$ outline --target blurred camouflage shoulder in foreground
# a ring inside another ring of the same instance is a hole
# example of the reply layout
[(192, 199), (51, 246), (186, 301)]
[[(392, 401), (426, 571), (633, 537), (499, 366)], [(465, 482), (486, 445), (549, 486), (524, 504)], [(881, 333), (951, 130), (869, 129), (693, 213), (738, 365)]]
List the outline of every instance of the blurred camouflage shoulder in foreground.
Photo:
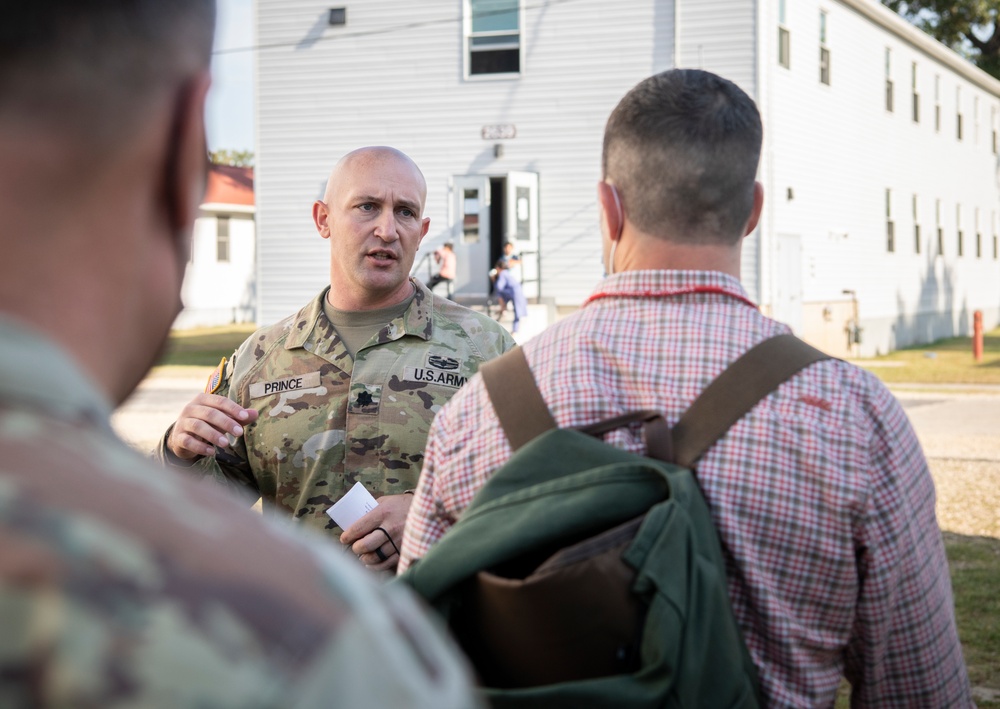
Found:
[(463, 707), (474, 705), (463, 667), (408, 595), (377, 586), (359, 566), (320, 543), (302, 543), (288, 530), (266, 522), (213, 487), (159, 470), (119, 441), (108, 426), (109, 407), (67, 358), (48, 343), (0, 317), (0, 706), (185, 707)]

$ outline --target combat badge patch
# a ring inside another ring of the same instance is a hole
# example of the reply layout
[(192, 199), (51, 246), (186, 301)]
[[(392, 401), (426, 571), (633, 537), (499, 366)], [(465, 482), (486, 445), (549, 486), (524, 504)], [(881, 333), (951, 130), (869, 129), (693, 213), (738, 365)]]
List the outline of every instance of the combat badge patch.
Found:
[(425, 367), (405, 367), (403, 381), (429, 383), (457, 389), (466, 384), (467, 378), (459, 373), (461, 362), (456, 358), (433, 354), (427, 356)]
[(228, 360), (223, 356), (216, 370), (209, 376), (205, 389), (206, 393), (214, 394), (222, 386), (224, 372), (227, 361)]
[(367, 385), (360, 383), (352, 383), (350, 390), (348, 412), (352, 414), (377, 414), (380, 403), (382, 385)]

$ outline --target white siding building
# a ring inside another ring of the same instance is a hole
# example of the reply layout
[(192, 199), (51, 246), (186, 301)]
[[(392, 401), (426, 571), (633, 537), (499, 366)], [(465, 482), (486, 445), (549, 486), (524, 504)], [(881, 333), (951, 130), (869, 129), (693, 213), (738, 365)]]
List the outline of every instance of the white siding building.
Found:
[(190, 260), (187, 266), (181, 295), (184, 308), (174, 323), (175, 328), (181, 329), (251, 322), (256, 322), (256, 237), (254, 215), (253, 168), (212, 165), (209, 172), (205, 199), (195, 222)]
[[(315, 0), (256, 0), (256, 81), (259, 322), (272, 322), (298, 309), (328, 281), (328, 245), (316, 233), (309, 215), (332, 165), (347, 151), (368, 144), (392, 144), (412, 156), (427, 176), (430, 225), (415, 271), (424, 278), (432, 268), (422, 257), (447, 240), (454, 241), (460, 264), (455, 298), (480, 299), (489, 291), (488, 271), (507, 238), (521, 251), (527, 293), (564, 307), (581, 304), (602, 275), (596, 196), (604, 122), (622, 94), (647, 75), (677, 66), (703, 68), (731, 78), (757, 100), (763, 116), (766, 140), (760, 172), (766, 203), (764, 218), (744, 247), (743, 280), (752, 298), (807, 339), (835, 354), (868, 354), (971, 330), (971, 312), (982, 309), (987, 328), (1000, 320), (1000, 266), (996, 242), (1000, 204), (996, 154), (1000, 85), (872, 0), (632, 0), (615, 4), (593, 0), (369, 0), (335, 8)], [(861, 343), (848, 347), (848, 326), (857, 317)]]

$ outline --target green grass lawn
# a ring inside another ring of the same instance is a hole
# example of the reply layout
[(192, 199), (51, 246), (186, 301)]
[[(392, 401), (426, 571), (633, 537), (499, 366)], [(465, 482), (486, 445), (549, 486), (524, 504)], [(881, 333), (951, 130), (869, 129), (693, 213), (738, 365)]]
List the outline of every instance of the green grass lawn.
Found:
[(176, 330), (171, 333), (165, 352), (153, 372), (154, 376), (168, 374), (179, 371), (179, 368), (215, 368), (222, 357), (230, 357), (237, 346), (256, 330), (256, 326), (252, 324), (246, 325), (242, 324), (211, 328), (202, 328), (187, 330)]
[(885, 382), (890, 383), (971, 384), (1000, 384), (1000, 327), (984, 335), (983, 359), (977, 363), (972, 355), (972, 342), (970, 337), (958, 337), (941, 340), (928, 345), (906, 348), (881, 357), (856, 362), (862, 366), (868, 368)]

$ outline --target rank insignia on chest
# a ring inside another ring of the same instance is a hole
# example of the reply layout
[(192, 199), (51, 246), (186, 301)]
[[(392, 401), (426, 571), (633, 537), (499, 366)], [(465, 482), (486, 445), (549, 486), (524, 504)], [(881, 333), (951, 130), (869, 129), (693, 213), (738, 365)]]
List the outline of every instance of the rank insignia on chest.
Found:
[(204, 391), (211, 394), (216, 392), (222, 386), (224, 372), (227, 361), (225, 357), (222, 357), (218, 366), (209, 377)]
[(349, 404), (348, 409), (350, 414), (377, 414), (380, 404), (382, 385), (368, 385), (360, 383), (353, 383), (350, 389)]

